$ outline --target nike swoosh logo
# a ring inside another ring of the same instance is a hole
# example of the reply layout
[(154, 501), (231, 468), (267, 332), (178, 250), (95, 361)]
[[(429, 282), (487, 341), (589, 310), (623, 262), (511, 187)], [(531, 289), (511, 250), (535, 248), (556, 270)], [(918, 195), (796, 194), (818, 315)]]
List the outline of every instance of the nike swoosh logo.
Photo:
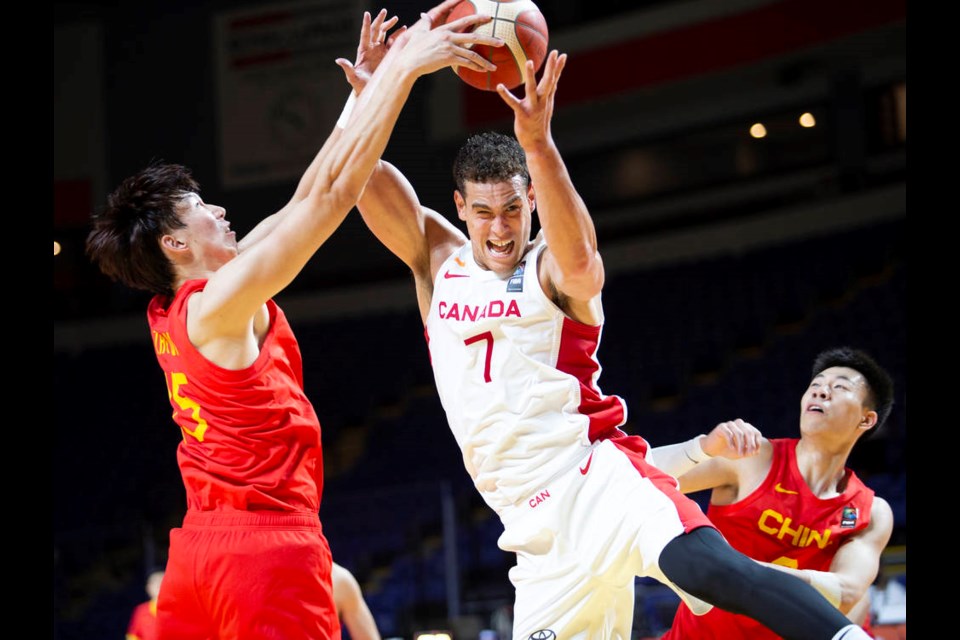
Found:
[(581, 466), (579, 470), (582, 475), (586, 475), (589, 470), (592, 462), (593, 450), (591, 453), (586, 464), (582, 468)]
[(775, 491), (781, 493), (796, 495), (799, 492), (783, 488), (780, 483), (777, 483), (774, 488)]
[(444, 274), (444, 278), (446, 279), (455, 278), (462, 278), (469, 277), (469, 274), (459, 274), (451, 273), (447, 270)]
[(466, 267), (466, 263), (464, 261), (457, 257), (454, 258), (454, 259), (457, 264), (462, 267)]

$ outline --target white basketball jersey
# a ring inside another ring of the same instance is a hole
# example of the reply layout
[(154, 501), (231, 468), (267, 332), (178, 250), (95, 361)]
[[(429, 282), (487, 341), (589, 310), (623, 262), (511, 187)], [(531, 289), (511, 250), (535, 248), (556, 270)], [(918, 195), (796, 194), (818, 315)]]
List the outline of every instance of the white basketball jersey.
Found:
[(486, 503), (497, 511), (523, 500), (582, 459), (585, 446), (623, 432), (618, 429), (626, 420), (627, 406), (619, 396), (604, 396), (597, 385), (601, 369), (596, 357), (603, 322), (593, 327), (570, 319), (544, 294), (537, 276), (537, 258), (546, 246), (542, 234), (511, 276), (502, 277), (477, 265), (469, 242), (443, 262), (436, 278), (426, 331), (436, 385), (452, 431), (462, 451), (465, 466)]

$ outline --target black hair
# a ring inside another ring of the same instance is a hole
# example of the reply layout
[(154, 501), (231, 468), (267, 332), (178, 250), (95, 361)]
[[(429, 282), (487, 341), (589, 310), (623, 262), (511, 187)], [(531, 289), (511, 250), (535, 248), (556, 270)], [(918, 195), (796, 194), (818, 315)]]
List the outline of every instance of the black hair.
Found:
[(865, 406), (877, 412), (878, 417), (877, 422), (871, 433), (876, 432), (889, 416), (894, 402), (894, 384), (891, 375), (869, 355), (861, 350), (845, 346), (827, 349), (819, 353), (815, 358), (812, 370), (812, 377), (816, 377), (826, 369), (832, 367), (845, 367), (855, 370), (863, 376), (867, 385), (867, 396), (865, 400)]
[(466, 181), (481, 183), (508, 181), (519, 175), (525, 180), (526, 185), (530, 185), (530, 178), (526, 163), (525, 153), (516, 139), (498, 132), (490, 131), (472, 135), (458, 151), (453, 164), (453, 177), (457, 188), (463, 195)]
[(154, 161), (144, 169), (126, 179), (108, 196), (107, 205), (103, 211), (93, 216), (93, 229), (86, 239), (86, 255), (109, 277), (130, 287), (172, 297), (175, 277), (173, 266), (161, 248), (159, 241), (165, 233), (185, 226), (178, 216), (177, 206), (186, 193), (199, 192), (199, 185), (185, 166)]

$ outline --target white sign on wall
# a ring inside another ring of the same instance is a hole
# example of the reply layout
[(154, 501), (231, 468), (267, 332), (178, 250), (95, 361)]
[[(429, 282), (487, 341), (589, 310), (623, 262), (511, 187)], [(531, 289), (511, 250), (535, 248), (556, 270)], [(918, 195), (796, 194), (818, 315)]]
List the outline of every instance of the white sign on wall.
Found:
[(317, 0), (304, 2), (268, 4), (220, 13), (215, 16), (213, 29), (219, 106), (219, 161), (221, 182), (224, 188), (250, 187), (298, 180), (331, 131), (350, 91), (342, 70), (334, 61), (338, 56), (354, 60), (359, 35), (362, 10), (360, 0)]

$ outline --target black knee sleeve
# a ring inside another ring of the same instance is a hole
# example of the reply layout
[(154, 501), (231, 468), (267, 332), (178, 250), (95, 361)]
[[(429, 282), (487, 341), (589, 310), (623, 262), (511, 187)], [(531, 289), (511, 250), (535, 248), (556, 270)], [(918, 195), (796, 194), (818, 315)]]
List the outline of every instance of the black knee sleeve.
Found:
[(668, 579), (685, 591), (722, 609), (758, 620), (785, 638), (800, 640), (830, 640), (839, 629), (849, 624), (849, 620), (811, 587), (798, 578), (777, 570), (761, 565), (729, 546), (718, 531), (710, 527), (702, 527), (676, 538), (667, 544), (660, 556), (659, 566)]

